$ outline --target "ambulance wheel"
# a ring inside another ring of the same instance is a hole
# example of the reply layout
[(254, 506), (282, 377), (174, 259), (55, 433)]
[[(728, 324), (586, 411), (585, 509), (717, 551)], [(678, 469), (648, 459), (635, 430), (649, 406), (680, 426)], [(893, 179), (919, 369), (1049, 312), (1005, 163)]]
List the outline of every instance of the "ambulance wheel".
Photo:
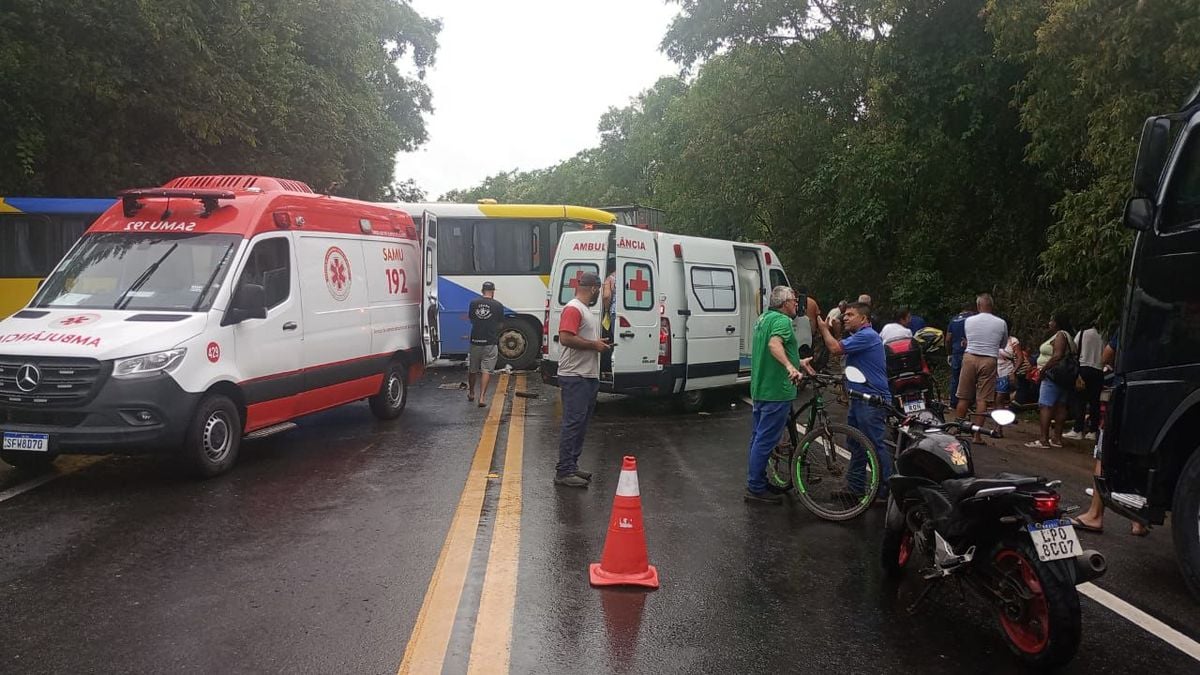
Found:
[(676, 406), (681, 412), (688, 413), (695, 413), (699, 412), (703, 409), (706, 399), (704, 390), (694, 390), (680, 393), (675, 396), (675, 402)]
[(385, 372), (379, 393), (369, 399), (369, 405), (372, 412), (376, 417), (382, 420), (391, 420), (397, 418), (404, 410), (407, 400), (407, 387), (404, 364), (400, 362), (392, 362)]
[(511, 365), (514, 370), (526, 370), (532, 367), (538, 358), (540, 351), (540, 337), (537, 330), (527, 320), (517, 318), (506, 320), (502, 326), (498, 340), (498, 368), (502, 369), (507, 365)]
[(39, 473), (48, 469), (52, 466), (55, 457), (44, 453), (40, 453), (16, 451), (4, 451), (0, 453), (0, 459), (11, 466), (20, 470), (32, 473)]
[(205, 397), (198, 406), (184, 439), (182, 460), (188, 472), (198, 478), (214, 477), (230, 469), (237, 459), (242, 435), (242, 423), (237, 406), (228, 397), (218, 394), (212, 394)]

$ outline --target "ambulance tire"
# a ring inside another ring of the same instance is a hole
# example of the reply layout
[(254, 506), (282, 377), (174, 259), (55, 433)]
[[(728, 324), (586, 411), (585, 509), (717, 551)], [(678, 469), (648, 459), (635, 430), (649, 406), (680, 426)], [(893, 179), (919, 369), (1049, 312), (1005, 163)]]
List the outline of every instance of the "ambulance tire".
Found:
[(368, 400), (371, 411), (379, 420), (391, 420), (396, 418), (403, 412), (407, 401), (407, 393), (406, 370), (403, 363), (399, 361), (393, 361), (385, 372), (379, 393)]
[(690, 390), (675, 395), (675, 404), (679, 411), (690, 414), (702, 411), (706, 402), (705, 390)]
[(40, 473), (52, 467), (55, 457), (44, 453), (13, 451), (1, 451), (0, 458), (7, 464), (22, 471), (30, 473)]
[(497, 369), (504, 369), (506, 365), (510, 365), (515, 370), (527, 370), (533, 367), (541, 353), (540, 333), (529, 321), (521, 318), (510, 318), (503, 323), (499, 337), (499, 357), (497, 361)]
[(207, 478), (214, 477), (229, 470), (237, 460), (243, 429), (241, 417), (238, 408), (230, 398), (221, 394), (208, 394), (199, 404), (185, 435), (181, 458), (184, 469), (195, 478)]

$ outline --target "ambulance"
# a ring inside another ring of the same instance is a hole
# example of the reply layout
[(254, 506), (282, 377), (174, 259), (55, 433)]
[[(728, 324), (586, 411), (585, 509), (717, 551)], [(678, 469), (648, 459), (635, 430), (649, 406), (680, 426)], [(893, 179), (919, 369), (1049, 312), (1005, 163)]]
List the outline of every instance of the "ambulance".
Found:
[(87, 231), (51, 273), (28, 305), (0, 323), (0, 459), (20, 468), (44, 468), (59, 454), (167, 452), (201, 478), (221, 474), (236, 461), (241, 441), (291, 429), (297, 417), (365, 398), (376, 417), (393, 420), (405, 409), (409, 385), (438, 354), (436, 218), (422, 213), (416, 221), (403, 210), (318, 194), (301, 182), (263, 176), (182, 176), (159, 188), (127, 190)]
[[(558, 328), (563, 308), (573, 298), (579, 278), (589, 271), (603, 279), (615, 273), (616, 288), (609, 333), (614, 349), (601, 363), (601, 391), (623, 394), (674, 397), (685, 411), (699, 410), (707, 390), (749, 383), (753, 332), (756, 321), (768, 305), (771, 287), (789, 284), (786, 273), (774, 252), (768, 246), (671, 234), (615, 224), (611, 229), (577, 231), (563, 234), (554, 259), (546, 310), (542, 379), (554, 385), (559, 357)], [(599, 317), (601, 305), (591, 308)]]

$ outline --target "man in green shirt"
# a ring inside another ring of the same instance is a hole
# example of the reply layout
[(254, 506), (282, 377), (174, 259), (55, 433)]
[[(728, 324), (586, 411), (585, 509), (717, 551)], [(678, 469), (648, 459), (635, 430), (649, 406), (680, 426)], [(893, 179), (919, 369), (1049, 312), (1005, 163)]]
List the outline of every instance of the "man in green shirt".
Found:
[(767, 489), (766, 470), (769, 455), (780, 439), (796, 394), (796, 387), (802, 377), (799, 367), (798, 345), (792, 322), (798, 311), (798, 300), (794, 291), (786, 286), (776, 286), (771, 292), (768, 309), (757, 321), (754, 332), (751, 371), (751, 396), (753, 400), (753, 430), (749, 454), (748, 485), (744, 500), (777, 504), (782, 502), (782, 495), (772, 493)]

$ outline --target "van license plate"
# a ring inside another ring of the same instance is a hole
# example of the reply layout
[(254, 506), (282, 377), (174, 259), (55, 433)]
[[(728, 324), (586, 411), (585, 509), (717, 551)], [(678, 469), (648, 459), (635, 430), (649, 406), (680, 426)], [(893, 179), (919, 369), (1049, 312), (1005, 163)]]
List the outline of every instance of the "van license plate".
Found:
[(1043, 562), (1069, 558), (1077, 556), (1082, 552), (1081, 544), (1070, 520), (1063, 519), (1046, 521), (1029, 525), (1028, 529), (1039, 558)]
[(903, 401), (903, 411), (907, 414), (917, 413), (925, 409), (925, 404), (923, 399), (914, 399), (914, 400)]
[(47, 452), (49, 449), (49, 434), (38, 434), (6, 432), (3, 436), (2, 450), (11, 450), (41, 452)]

